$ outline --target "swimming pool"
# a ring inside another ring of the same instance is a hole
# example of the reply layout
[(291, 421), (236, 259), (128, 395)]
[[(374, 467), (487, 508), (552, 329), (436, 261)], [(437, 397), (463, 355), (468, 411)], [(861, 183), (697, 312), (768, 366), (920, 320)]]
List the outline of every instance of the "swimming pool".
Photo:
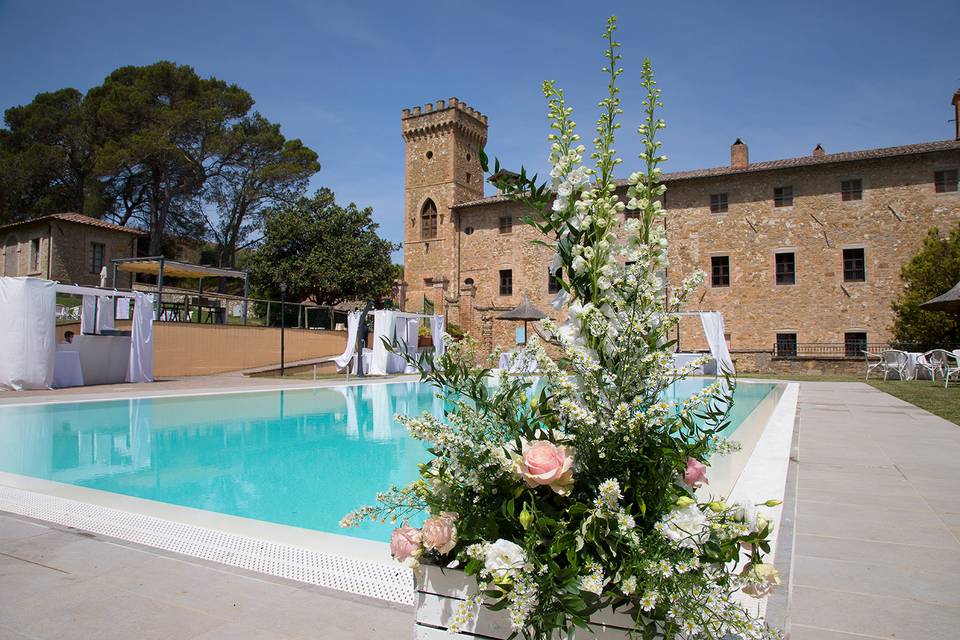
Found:
[[(339, 518), (358, 506), (373, 502), (377, 493), (391, 484), (403, 485), (417, 477), (417, 464), (429, 458), (425, 445), (409, 437), (405, 429), (393, 419), (396, 414), (442, 413), (442, 405), (429, 385), (416, 382), (392, 382), (322, 388), (171, 397), (0, 406), (0, 471), (150, 500), (263, 521), (381, 541), (388, 541), (391, 525), (366, 524), (357, 529), (339, 529)], [(730, 433), (736, 428), (775, 387), (771, 384), (740, 384), (737, 389)], [(671, 394), (683, 398), (711, 383), (713, 379), (688, 379)]]

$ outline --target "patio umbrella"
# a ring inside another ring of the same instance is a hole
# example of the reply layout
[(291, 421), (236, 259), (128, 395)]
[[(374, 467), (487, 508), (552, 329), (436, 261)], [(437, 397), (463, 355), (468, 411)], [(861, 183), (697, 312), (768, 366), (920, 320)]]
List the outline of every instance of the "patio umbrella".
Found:
[(524, 294), (522, 302), (515, 308), (499, 316), (499, 319), (524, 321), (524, 343), (527, 339), (527, 321), (534, 321), (546, 318), (548, 316), (532, 304), (529, 300), (526, 294)]
[(923, 309), (931, 311), (937, 311), (950, 312), (960, 314), (960, 281), (955, 286), (945, 293), (919, 305)]

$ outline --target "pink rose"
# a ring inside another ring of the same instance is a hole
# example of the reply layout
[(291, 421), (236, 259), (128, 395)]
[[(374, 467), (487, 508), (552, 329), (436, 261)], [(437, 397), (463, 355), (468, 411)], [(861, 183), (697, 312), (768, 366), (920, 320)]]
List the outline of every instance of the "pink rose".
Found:
[(569, 495), (573, 482), (573, 473), (571, 468), (574, 461), (573, 456), (567, 453), (563, 445), (559, 446), (545, 440), (537, 440), (531, 443), (524, 443), (522, 456), (518, 463), (519, 471), (529, 487), (548, 486), (559, 495)]
[(455, 523), (458, 514), (444, 512), (440, 516), (427, 519), (422, 528), (422, 540), (425, 548), (435, 550), (442, 554), (448, 554), (457, 544), (457, 531)]
[(411, 559), (415, 559), (419, 555), (422, 536), (420, 530), (407, 526), (395, 528), (391, 535), (390, 548), (392, 556), (398, 561), (403, 562)]
[(691, 457), (688, 457), (684, 474), (683, 481), (688, 485), (695, 488), (699, 488), (704, 484), (708, 484), (706, 473), (706, 466), (699, 461)]

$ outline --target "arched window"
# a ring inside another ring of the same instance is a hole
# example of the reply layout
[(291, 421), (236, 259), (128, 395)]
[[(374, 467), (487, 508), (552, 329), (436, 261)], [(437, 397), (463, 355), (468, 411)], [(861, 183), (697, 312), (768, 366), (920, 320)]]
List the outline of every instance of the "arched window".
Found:
[(436, 204), (429, 198), (424, 204), (421, 210), (421, 239), (431, 239), (436, 238), (438, 221)]
[(18, 276), (18, 241), (17, 237), (13, 235), (8, 235), (4, 244), (4, 264), (3, 275), (8, 276)]

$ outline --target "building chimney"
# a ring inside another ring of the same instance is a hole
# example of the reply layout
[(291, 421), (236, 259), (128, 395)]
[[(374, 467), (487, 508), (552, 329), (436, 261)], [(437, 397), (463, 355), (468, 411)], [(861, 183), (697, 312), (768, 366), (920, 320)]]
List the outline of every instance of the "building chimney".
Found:
[(813, 157), (821, 158), (825, 156), (825, 152), (821, 144), (817, 144), (815, 148), (813, 149), (812, 154)]
[(953, 94), (952, 103), (954, 107), (955, 139), (960, 141), (960, 88)]
[(730, 148), (731, 158), (731, 162), (730, 164), (732, 168), (742, 169), (747, 168), (749, 164), (748, 153), (748, 147), (739, 137)]

